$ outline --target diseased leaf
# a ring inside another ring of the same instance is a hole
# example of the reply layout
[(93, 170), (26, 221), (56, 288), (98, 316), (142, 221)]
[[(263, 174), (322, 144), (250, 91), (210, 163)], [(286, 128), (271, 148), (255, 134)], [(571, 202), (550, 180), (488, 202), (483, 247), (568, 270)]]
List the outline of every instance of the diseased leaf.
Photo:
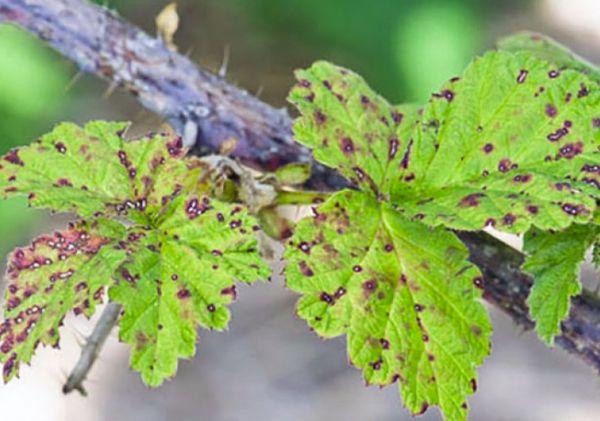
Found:
[(398, 107), (392, 106), (384, 99), (370, 89), (361, 77), (352, 72), (327, 62), (319, 61), (312, 65), (309, 69), (296, 71), (296, 76), (299, 81), (290, 93), (289, 99), (301, 112), (302, 116), (296, 120), (293, 128), (296, 141), (312, 149), (315, 159), (339, 171), (355, 184), (372, 191), (377, 194), (381, 189), (391, 161), (400, 163), (409, 143), (408, 137), (413, 127), (417, 114), (417, 107), (408, 105)]
[(447, 419), (465, 419), (464, 401), (476, 368), (488, 352), (490, 328), (473, 283), (481, 287), (482, 277), (467, 261), (467, 253), (453, 233), (425, 227), (442, 225), (452, 229), (477, 230), (491, 225), (508, 232), (523, 232), (533, 225), (543, 229), (563, 229), (574, 223), (585, 223), (593, 217), (600, 184), (600, 93), (598, 84), (580, 71), (546, 62), (531, 52), (491, 52), (473, 62), (461, 78), (454, 78), (435, 94), (422, 111), (413, 106), (393, 107), (372, 91), (358, 75), (322, 61), (296, 74), (299, 80), (289, 97), (302, 114), (293, 127), (297, 140), (311, 148), (317, 160), (340, 171), (365, 193), (338, 193), (315, 211), (315, 217), (300, 222), (285, 254), (290, 263), (286, 271), (290, 287), (303, 294), (298, 306), (299, 315), (324, 337), (347, 333), (350, 359), (364, 370), (367, 381), (382, 385), (398, 379), (405, 403), (414, 413), (438, 403)]
[(476, 368), (489, 352), (491, 328), (486, 311), (479, 301), (482, 278), (479, 272), (467, 259), (468, 251), (453, 234), (439, 228), (428, 228), (422, 223), (408, 220), (386, 203), (379, 202), (370, 194), (345, 190), (338, 193), (314, 210), (314, 216), (300, 221), (284, 255), (288, 261), (286, 272), (288, 286), (302, 295), (297, 307), (298, 313), (320, 336), (331, 337), (346, 333), (350, 362), (363, 370), (367, 383), (382, 385), (398, 382), (404, 403), (412, 413), (422, 413), (431, 405), (439, 405), (447, 419), (465, 419), (467, 411), (466, 396), (474, 391), (476, 386)]
[(416, 106), (393, 107), (370, 90), (362, 79), (349, 71), (324, 62), (318, 62), (309, 69), (297, 72), (299, 82), (290, 94), (290, 101), (299, 107), (302, 116), (295, 122), (294, 132), (300, 142), (312, 148), (316, 159), (339, 170), (364, 192), (341, 191), (314, 210), (314, 217), (300, 221), (284, 255), (288, 260), (286, 271), (288, 286), (303, 295), (297, 306), (299, 316), (305, 319), (316, 332), (325, 337), (347, 334), (349, 356), (353, 364), (362, 369), (367, 382), (382, 385), (398, 381), (405, 405), (414, 413), (422, 413), (431, 405), (439, 405), (447, 419), (465, 419), (467, 412), (466, 396), (475, 390), (477, 368), (489, 351), (490, 324), (485, 310), (478, 301), (483, 280), (479, 272), (467, 259), (467, 251), (454, 234), (407, 219), (390, 203), (390, 192), (396, 192), (399, 178), (409, 187), (415, 176), (408, 169), (420, 112)]
[(4, 197), (19, 195), (29, 196), (30, 205), (60, 211), (73, 211), (84, 217), (103, 215), (129, 215), (131, 219), (143, 221), (141, 214), (148, 207), (159, 210), (162, 197), (170, 195), (176, 187), (171, 180), (182, 183), (179, 176), (187, 170), (181, 139), (158, 134), (134, 141), (125, 141), (122, 136), (129, 124), (96, 121), (86, 124), (83, 129), (72, 123), (62, 123), (51, 132), (29, 146), (14, 149), (4, 156), (0, 164), (0, 188)]
[(260, 259), (254, 234), (256, 221), (240, 206), (227, 205), (205, 196), (178, 196), (170, 205), (154, 230), (134, 229), (128, 234), (139, 240), (135, 251), (119, 273), (117, 285), (110, 289), (110, 297), (124, 306), (124, 314), (120, 322), (120, 338), (132, 345), (131, 365), (140, 372), (145, 383), (154, 388), (176, 373), (178, 358), (189, 358), (194, 356), (197, 324), (207, 328), (221, 330), (226, 328), (231, 315), (226, 307), (236, 296), (234, 280), (249, 282), (269, 277), (269, 269)]
[(70, 225), (68, 229), (36, 238), (30, 246), (16, 249), (9, 258), (6, 278), (8, 283), (5, 300), (4, 322), (0, 326), (0, 360), (3, 364), (3, 376), (5, 382), (18, 375), (20, 363), (29, 363), (38, 344), (57, 346), (59, 339), (58, 331), (66, 314), (72, 310), (77, 314), (82, 313), (89, 317), (94, 311), (97, 303), (102, 300), (105, 286), (109, 285), (112, 274), (125, 258), (125, 251), (119, 249), (114, 239), (124, 228), (105, 220), (97, 220), (93, 222), (80, 221)]
[(507, 37), (502, 39), (498, 42), (498, 49), (514, 53), (526, 51), (543, 60), (556, 66), (556, 70), (571, 69), (577, 70), (589, 75), (594, 80), (600, 84), (600, 70), (595, 66), (576, 55), (567, 48), (548, 37), (544, 35), (532, 32), (524, 31)]
[(492, 225), (503, 231), (523, 232), (532, 224), (544, 229), (563, 229), (573, 222), (584, 223), (592, 217), (600, 185), (600, 87), (581, 73), (569, 69), (558, 71), (551, 65), (527, 53), (491, 52), (474, 61), (460, 79), (456, 78), (447, 83), (438, 94), (434, 94), (423, 112), (406, 165), (396, 167), (391, 190), (392, 202), (409, 215), (433, 226), (441, 224), (454, 229), (475, 230)]
[(552, 232), (546, 232), (535, 229), (529, 230), (524, 239), (524, 250), (528, 255), (522, 269), (534, 276), (534, 283), (527, 301), (531, 315), (536, 324), (536, 330), (541, 339), (549, 345), (553, 344), (555, 335), (560, 334), (560, 322), (568, 315), (571, 297), (581, 293), (581, 284), (579, 280), (579, 268), (585, 257), (586, 250), (591, 246), (599, 232), (598, 226), (590, 224), (586, 225), (573, 224), (564, 231)]
[[(58, 342), (58, 328), (69, 309), (91, 316), (104, 288), (108, 285), (110, 298), (123, 304), (124, 313), (120, 322), (122, 339), (133, 345), (131, 363), (148, 385), (157, 386), (166, 378), (175, 374), (178, 358), (194, 355), (197, 325), (220, 330), (226, 328), (230, 315), (225, 305), (235, 298), (235, 279), (248, 282), (269, 276), (269, 269), (261, 260), (254, 231), (259, 230), (255, 220), (244, 207), (212, 200), (208, 197), (210, 177), (207, 165), (197, 158), (184, 156), (181, 139), (158, 135), (127, 142), (121, 137), (126, 123), (91, 122), (82, 129), (72, 124), (63, 124), (34, 144), (14, 151), (5, 156), (0, 169), (0, 185), (5, 195), (28, 194), (32, 205), (63, 211), (73, 211), (90, 218), (88, 222), (81, 222), (54, 236), (42, 236), (29, 248), (15, 250), (9, 266), (10, 282), (6, 300), (6, 319), (0, 327), (0, 361), (4, 363), (5, 381), (17, 374), (20, 362), (29, 362), (38, 342), (54, 345)], [(118, 220), (103, 219), (103, 214)]]
[(593, 213), (600, 183), (600, 113), (600, 90), (597, 84), (578, 71), (567, 69), (561, 71), (528, 53), (492, 52), (474, 61), (462, 77), (453, 79), (434, 95), (421, 114), (415, 106), (392, 107), (370, 89), (358, 75), (330, 64), (319, 61), (309, 69), (297, 72), (299, 81), (290, 94), (290, 99), (302, 113), (293, 128), (298, 141), (312, 148), (316, 159), (339, 170), (356, 184), (396, 203), (401, 211), (432, 226), (443, 224), (449, 228), (473, 230), (492, 225), (503, 231), (524, 232), (532, 223), (543, 229), (567, 227), (570, 223), (588, 221)]

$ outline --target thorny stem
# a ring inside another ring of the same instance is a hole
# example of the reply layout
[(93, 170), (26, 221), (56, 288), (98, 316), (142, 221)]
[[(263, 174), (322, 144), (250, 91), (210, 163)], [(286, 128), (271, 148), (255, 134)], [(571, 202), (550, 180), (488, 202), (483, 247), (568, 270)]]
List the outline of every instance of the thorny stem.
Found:
[[(200, 69), (187, 58), (168, 49), (161, 41), (154, 38), (105, 9), (83, 0), (0, 0), (0, 20), (16, 24), (31, 32), (77, 64), (82, 71), (91, 73), (125, 89), (137, 98), (144, 107), (168, 119), (179, 133), (194, 133), (197, 137), (194, 151), (198, 154), (217, 151), (232, 138), (236, 140), (232, 155), (246, 165), (267, 172), (290, 162), (307, 162), (311, 160), (310, 151), (294, 142), (291, 133), (291, 119), (285, 111), (275, 109), (226, 82), (223, 78)], [(526, 300), (532, 279), (519, 270), (523, 255), (485, 233), (458, 233), (471, 252), (471, 260), (481, 268), (485, 278), (484, 298), (511, 317), (518, 325), (530, 330), (534, 323), (529, 318)], [(584, 361), (600, 373), (600, 301), (587, 291), (572, 300), (569, 317), (561, 324), (562, 334), (556, 338), (556, 344)], [(349, 186), (340, 175), (313, 161), (311, 178), (305, 187), (318, 190), (335, 190)]]
[(84, 396), (88, 396), (83, 386), (83, 382), (86, 378), (110, 332), (117, 322), (122, 308), (120, 304), (113, 302), (109, 302), (106, 306), (101, 315), (91, 334), (87, 339), (82, 349), (80, 357), (70, 374), (62, 389), (64, 394), (68, 394), (75, 390), (79, 391)]

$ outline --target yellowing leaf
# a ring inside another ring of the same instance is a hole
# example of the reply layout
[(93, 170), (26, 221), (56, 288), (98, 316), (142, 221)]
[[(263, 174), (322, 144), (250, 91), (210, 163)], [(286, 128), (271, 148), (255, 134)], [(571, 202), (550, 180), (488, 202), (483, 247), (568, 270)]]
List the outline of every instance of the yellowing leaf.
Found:
[(38, 344), (57, 346), (59, 339), (59, 329), (66, 314), (72, 310), (77, 314), (83, 313), (87, 316), (93, 314), (97, 302), (101, 301), (104, 294), (104, 287), (110, 284), (112, 274), (125, 259), (126, 253), (119, 246), (114, 237), (120, 238), (125, 229), (104, 220), (97, 220), (91, 223), (81, 221), (70, 225), (68, 229), (36, 238), (30, 246), (16, 249), (9, 258), (7, 273), (8, 286), (6, 291), (4, 321), (0, 326), (0, 360), (3, 364), (3, 376), (5, 382), (18, 375), (20, 363), (29, 363)]
[(9, 265), (5, 320), (0, 326), (0, 360), (4, 365), (4, 379), (8, 380), (18, 373), (20, 362), (29, 362), (38, 343), (57, 345), (59, 327), (65, 314), (72, 309), (90, 316), (105, 287), (109, 287), (110, 297), (123, 304), (120, 338), (133, 345), (131, 363), (148, 385), (157, 386), (166, 378), (175, 374), (178, 358), (193, 356), (198, 324), (208, 328), (225, 329), (230, 314), (225, 306), (235, 297), (234, 279), (249, 282), (267, 277), (270, 271), (260, 258), (255, 235), (258, 226), (245, 207), (209, 199), (210, 175), (204, 163), (195, 157), (186, 157), (180, 138), (166, 135), (152, 135), (145, 139), (126, 142), (121, 135), (127, 124), (119, 123), (91, 122), (82, 129), (72, 124), (63, 124), (34, 144), (11, 152), (4, 157), (0, 171), (0, 185), (6, 196), (27, 194), (32, 205), (63, 211), (74, 211), (89, 218), (88, 222), (77, 223), (66, 231), (36, 239), (31, 247), (14, 251)]

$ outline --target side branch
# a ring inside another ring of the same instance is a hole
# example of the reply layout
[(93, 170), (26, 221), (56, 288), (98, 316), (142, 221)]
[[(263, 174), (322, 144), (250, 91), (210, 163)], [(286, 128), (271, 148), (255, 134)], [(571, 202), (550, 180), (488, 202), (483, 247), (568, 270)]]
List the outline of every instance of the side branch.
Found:
[(113, 302), (109, 302), (105, 308), (92, 333), (87, 339), (85, 344), (82, 349), (80, 357), (64, 385), (62, 390), (64, 394), (68, 394), (74, 390), (78, 391), (84, 396), (87, 394), (83, 386), (83, 384), (103, 345), (117, 321), (122, 308), (120, 304)]
[[(159, 40), (153, 38), (109, 11), (82, 0), (0, 0), (0, 20), (17, 24), (35, 35), (75, 62), (82, 71), (94, 74), (129, 91), (148, 109), (167, 118), (180, 133), (196, 138), (195, 153), (202, 154), (217, 151), (224, 142), (235, 139), (236, 145), (232, 155), (247, 165), (258, 169), (271, 170), (290, 161), (309, 161), (312, 157), (307, 149), (293, 142), (291, 134), (291, 119), (285, 110), (277, 110), (245, 92), (229, 84), (222, 78), (200, 69), (187, 58), (170, 50)], [(525, 329), (531, 329), (533, 325), (525, 302), (532, 280), (518, 269), (523, 255), (486, 234), (460, 233), (461, 240), (470, 248), (472, 261), (482, 269), (486, 280), (484, 298), (512, 317), (514, 321)], [(591, 293), (586, 292), (573, 300), (569, 317), (561, 326), (562, 334), (556, 341), (559, 346), (582, 359), (600, 373), (600, 302)], [(307, 187), (318, 189), (337, 189), (347, 186), (340, 175), (317, 164), (313, 164), (313, 176)]]

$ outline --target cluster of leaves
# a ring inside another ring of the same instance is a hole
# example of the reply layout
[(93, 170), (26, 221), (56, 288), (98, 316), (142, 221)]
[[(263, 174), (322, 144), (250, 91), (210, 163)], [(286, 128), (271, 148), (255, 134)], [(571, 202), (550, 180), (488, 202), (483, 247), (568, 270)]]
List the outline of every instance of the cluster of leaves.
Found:
[(225, 203), (210, 196), (205, 166), (199, 160), (185, 155), (181, 139), (158, 134), (126, 143), (122, 136), (127, 126), (123, 123), (92, 122), (81, 128), (73, 124), (62, 124), (29, 146), (13, 150), (3, 157), (0, 167), (0, 184), (4, 196), (26, 195), (32, 206), (77, 213), (81, 218), (64, 230), (36, 238), (30, 246), (16, 249), (9, 258), (7, 273), (8, 283), (5, 300), (5, 320), (0, 326), (0, 356), (5, 381), (19, 374), (19, 363), (28, 363), (39, 343), (57, 347), (59, 339), (58, 329), (69, 311), (90, 316), (108, 288), (109, 298), (123, 305), (123, 313), (120, 322), (120, 338), (132, 345), (131, 363), (148, 385), (157, 386), (176, 372), (178, 358), (194, 356), (197, 326), (220, 330), (226, 328), (230, 315), (226, 306), (237, 296), (233, 279), (248, 282), (268, 277), (269, 269), (260, 259), (254, 233), (258, 228), (254, 219), (242, 206)]
[[(287, 286), (301, 294), (296, 311), (322, 337), (347, 336), (349, 361), (363, 371), (366, 382), (383, 386), (397, 381), (406, 408), (416, 414), (438, 404), (447, 420), (466, 419), (468, 406), (465, 398), (477, 388), (477, 369), (490, 351), (491, 324), (480, 299), (485, 280), (452, 230), (480, 230), (487, 228), (525, 234), (525, 250), (529, 255), (524, 267), (537, 279), (528, 302), (540, 336), (550, 344), (568, 310), (569, 299), (581, 289), (576, 275), (587, 248), (600, 241), (596, 208), (600, 178), (600, 94), (598, 72), (549, 41), (526, 33), (502, 42), (501, 48), (476, 59), (459, 78), (452, 79), (423, 106), (389, 104), (353, 72), (322, 61), (296, 73), (298, 80), (289, 97), (301, 114), (294, 126), (295, 139), (312, 149), (316, 160), (342, 173), (356, 187), (334, 193), (296, 226), (285, 250)], [(35, 239), (31, 246), (15, 250), (9, 259), (4, 323), (0, 325), (0, 359), (6, 381), (17, 374), (21, 362), (29, 362), (38, 343), (57, 345), (59, 325), (69, 310), (90, 316), (105, 292), (125, 309), (120, 321), (120, 338), (132, 345), (132, 365), (152, 387), (175, 373), (178, 358), (194, 354), (197, 325), (224, 330), (230, 317), (226, 306), (235, 296), (234, 279), (249, 282), (267, 277), (270, 271), (258, 255), (254, 231), (260, 228), (244, 206), (217, 199), (204, 161), (186, 156), (180, 139), (162, 135), (127, 142), (123, 140), (124, 123), (93, 122), (82, 128), (65, 123), (30, 146), (9, 152), (0, 165), (0, 187), (4, 196), (27, 195), (32, 206), (77, 213), (81, 218), (65, 230)], [(258, 211), (261, 225), (273, 236), (288, 237), (292, 228), (269, 206)], [(291, 166), (275, 174), (275, 178), (301, 184), (307, 177), (305, 166)], [(287, 203), (282, 194), (274, 203)]]
[(491, 327), (486, 312), (478, 301), (484, 278), (467, 259), (467, 251), (450, 230), (479, 230), (490, 227), (511, 233), (525, 233), (525, 250), (529, 255), (524, 268), (537, 278), (528, 302), (540, 336), (549, 343), (559, 331), (559, 321), (567, 315), (569, 298), (580, 290), (577, 272), (586, 250), (598, 237), (594, 217), (600, 184), (600, 94), (597, 72), (551, 42), (534, 34), (523, 34), (502, 42), (502, 48), (474, 60), (461, 77), (450, 80), (423, 106), (391, 106), (354, 73), (323, 61), (296, 73), (298, 81), (289, 98), (302, 113), (293, 128), (298, 141), (312, 149), (317, 160), (342, 172), (358, 189), (339, 192), (314, 210), (314, 215), (301, 221), (288, 244), (286, 276), (289, 287), (302, 294), (297, 311), (320, 336), (331, 337), (346, 333), (350, 362), (362, 369), (367, 382), (382, 385), (398, 382), (405, 406), (414, 413), (422, 413), (429, 405), (438, 404), (447, 419), (465, 419), (467, 410), (466, 395), (475, 390), (476, 368), (489, 352)]

